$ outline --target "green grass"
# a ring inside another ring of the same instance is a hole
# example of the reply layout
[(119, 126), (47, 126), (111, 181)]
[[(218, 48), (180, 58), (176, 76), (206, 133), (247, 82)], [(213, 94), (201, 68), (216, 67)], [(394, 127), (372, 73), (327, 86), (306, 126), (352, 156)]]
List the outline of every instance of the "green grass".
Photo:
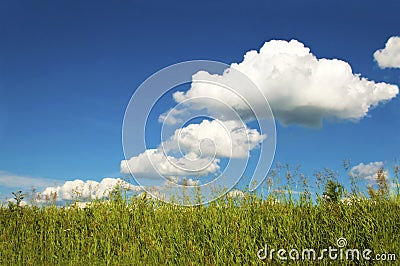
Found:
[[(204, 206), (182, 207), (155, 202), (144, 198), (131, 198), (129, 202), (120, 199), (112, 201), (95, 203), (88, 209), (49, 207), (0, 208), (0, 265), (264, 265), (285, 265), (289, 262), (277, 260), (259, 260), (256, 252), (267, 244), (269, 249), (278, 249), (283, 248), (288, 251), (295, 247), (299, 250), (310, 248), (317, 250), (336, 246), (337, 239), (343, 237), (347, 239), (347, 248), (370, 249), (375, 253), (395, 253), (400, 257), (400, 203), (392, 198), (374, 201), (364, 200), (350, 204), (334, 203), (302, 201), (273, 204), (271, 200), (262, 200), (254, 196), (249, 196), (239, 202), (220, 200)], [(368, 261), (325, 260), (319, 261), (288, 261), (292, 264), (305, 265), (370, 265)], [(396, 265), (394, 261), (381, 264)]]

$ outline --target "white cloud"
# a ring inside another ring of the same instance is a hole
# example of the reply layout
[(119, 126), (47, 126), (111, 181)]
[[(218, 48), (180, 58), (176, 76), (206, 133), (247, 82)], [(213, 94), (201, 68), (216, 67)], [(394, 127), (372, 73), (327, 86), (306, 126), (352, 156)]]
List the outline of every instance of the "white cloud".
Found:
[(375, 181), (377, 176), (378, 171), (382, 168), (383, 168), (384, 164), (383, 162), (372, 162), (368, 164), (361, 163), (356, 166), (352, 167), (350, 171), (352, 174), (360, 178), (362, 178), (371, 181)]
[(199, 124), (191, 124), (185, 127), (176, 130), (169, 140), (162, 143), (158, 149), (149, 149), (142, 153), (127, 160), (121, 161), (121, 172), (127, 174), (131, 173), (140, 177), (178, 176), (199, 175), (205, 175), (216, 172), (220, 170), (219, 164), (221, 157), (232, 158), (245, 158), (249, 155), (249, 151), (257, 147), (267, 136), (261, 134), (255, 129), (250, 129), (244, 124), (239, 121), (204, 120)]
[(374, 54), (374, 58), (377, 62), (380, 68), (400, 68), (400, 36), (394, 36), (389, 38), (386, 44), (384, 49), (377, 50)]
[(196, 160), (191, 160), (184, 157), (176, 158), (172, 156), (166, 155), (164, 153), (161, 149), (149, 149), (144, 152), (127, 160), (122, 160), (120, 168), (122, 173), (127, 174), (131, 173), (138, 177), (156, 178), (170, 176), (186, 176), (191, 174), (198, 175), (205, 175), (216, 172), (220, 169), (219, 164), (219, 159), (214, 159), (211, 161), (207, 158), (200, 158)]
[(75, 198), (92, 198), (94, 199), (109, 196), (109, 193), (118, 186), (121, 188), (137, 192), (143, 189), (139, 186), (135, 186), (129, 183), (118, 178), (104, 178), (99, 182), (91, 180), (84, 181), (77, 179), (73, 181), (66, 181), (63, 185), (59, 186), (51, 187), (47, 187), (43, 192), (39, 193), (43, 201), (47, 197), (51, 198), (55, 195), (57, 196), (57, 200), (71, 200)]
[(191, 124), (181, 129), (176, 130), (170, 140), (163, 144), (165, 149), (172, 150), (179, 148), (188, 154), (193, 154), (197, 157), (202, 156), (211, 156), (231, 158), (245, 158), (249, 155), (249, 151), (258, 146), (266, 137), (265, 135), (261, 135), (256, 129), (250, 129), (243, 123), (239, 121), (222, 121), (217, 119), (212, 121), (204, 120), (199, 124)]
[[(336, 59), (318, 59), (301, 43), (295, 40), (289, 42), (281, 40), (273, 40), (264, 44), (260, 51), (248, 51), (241, 63), (234, 63), (221, 75), (212, 75), (202, 71), (193, 75), (191, 88), (186, 92), (176, 92), (173, 96), (176, 102), (181, 104), (180, 112), (169, 114), (169, 122), (179, 121), (179, 116), (182, 112), (182, 105), (188, 110), (205, 108), (214, 116), (222, 120), (235, 119), (227, 106), (233, 109), (243, 118), (248, 119), (252, 111), (243, 99), (248, 100), (252, 103), (251, 107), (256, 111), (265, 107), (265, 101), (254, 91), (240, 85), (240, 79), (236, 74), (238, 70), (248, 76), (260, 89), (266, 97), (276, 118), (283, 124), (296, 124), (314, 127), (321, 127), (323, 119), (332, 119), (357, 121), (365, 116), (371, 108), (396, 96), (399, 90), (396, 85), (374, 82), (361, 77), (357, 74), (353, 74), (351, 66), (346, 62)], [(231, 91), (218, 84), (235, 85)], [(218, 101), (222, 104), (214, 104)], [(210, 99), (214, 100), (210, 104)]]

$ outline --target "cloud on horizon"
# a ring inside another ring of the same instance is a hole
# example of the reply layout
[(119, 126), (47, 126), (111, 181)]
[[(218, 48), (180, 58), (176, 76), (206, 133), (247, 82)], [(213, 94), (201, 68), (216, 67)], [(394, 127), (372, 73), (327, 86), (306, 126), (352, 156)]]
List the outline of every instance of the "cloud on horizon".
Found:
[(67, 200), (71, 200), (77, 198), (85, 198), (98, 199), (109, 196), (110, 192), (111, 192), (118, 186), (121, 188), (132, 191), (137, 192), (141, 191), (142, 187), (133, 185), (119, 178), (104, 178), (99, 182), (91, 180), (84, 181), (79, 179), (72, 181), (66, 181), (62, 186), (49, 187), (45, 188), (39, 195), (43, 201), (47, 198), (52, 198), (55, 194), (58, 201)]
[(393, 36), (388, 39), (388, 40), (385, 45), (385, 48), (375, 51), (374, 56), (375, 61), (378, 63), (379, 67), (383, 69), (386, 68), (400, 68), (400, 36)]

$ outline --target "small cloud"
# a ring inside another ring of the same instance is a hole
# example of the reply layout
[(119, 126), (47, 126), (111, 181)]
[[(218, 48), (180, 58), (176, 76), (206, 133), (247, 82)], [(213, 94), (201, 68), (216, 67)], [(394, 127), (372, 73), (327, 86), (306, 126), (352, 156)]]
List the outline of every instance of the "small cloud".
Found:
[(375, 51), (374, 56), (375, 61), (377, 62), (380, 68), (400, 68), (400, 36), (394, 36), (389, 38), (386, 44), (384, 49), (382, 49)]
[(356, 166), (353, 167), (350, 171), (353, 175), (366, 180), (371, 181), (376, 181), (378, 171), (384, 167), (384, 163), (380, 161), (376, 162), (372, 162), (368, 164), (361, 163)]

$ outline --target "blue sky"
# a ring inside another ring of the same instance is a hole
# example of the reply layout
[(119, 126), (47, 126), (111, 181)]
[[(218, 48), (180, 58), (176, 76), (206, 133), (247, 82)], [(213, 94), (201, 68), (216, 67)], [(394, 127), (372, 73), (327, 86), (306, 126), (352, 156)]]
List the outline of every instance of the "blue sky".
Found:
[[(180, 1), (6, 1), (1, 2), (0, 15), (0, 170), (2, 175), (26, 177), (25, 183), (19, 184), (0, 183), (0, 197), (20, 187), (27, 187), (29, 177), (42, 186), (49, 181), (49, 186), (78, 178), (100, 180), (104, 177), (119, 177), (120, 163), (124, 158), (121, 141), (123, 115), (130, 98), (137, 87), (152, 74), (166, 66), (186, 60), (205, 59), (220, 61), (229, 64), (242, 61), (245, 53), (250, 50), (259, 50), (266, 41), (295, 39), (305, 44), (317, 58), (336, 58), (348, 62), (355, 73), (359, 73), (370, 80), (400, 85), (400, 69), (381, 69), (373, 57), (374, 51), (384, 48), (389, 36), (400, 36), (399, 1), (262, 1), (204, 1), (200, 2)], [(325, 167), (341, 170), (343, 159), (351, 159), (355, 164), (382, 161), (389, 166), (398, 158), (400, 147), (399, 128), (400, 102), (398, 96), (384, 105), (380, 105), (357, 123), (343, 121), (326, 123), (318, 130), (296, 125), (283, 126), (277, 122), (277, 148), (275, 160), (294, 165), (301, 164), (305, 172), (312, 174), (313, 170)]]

